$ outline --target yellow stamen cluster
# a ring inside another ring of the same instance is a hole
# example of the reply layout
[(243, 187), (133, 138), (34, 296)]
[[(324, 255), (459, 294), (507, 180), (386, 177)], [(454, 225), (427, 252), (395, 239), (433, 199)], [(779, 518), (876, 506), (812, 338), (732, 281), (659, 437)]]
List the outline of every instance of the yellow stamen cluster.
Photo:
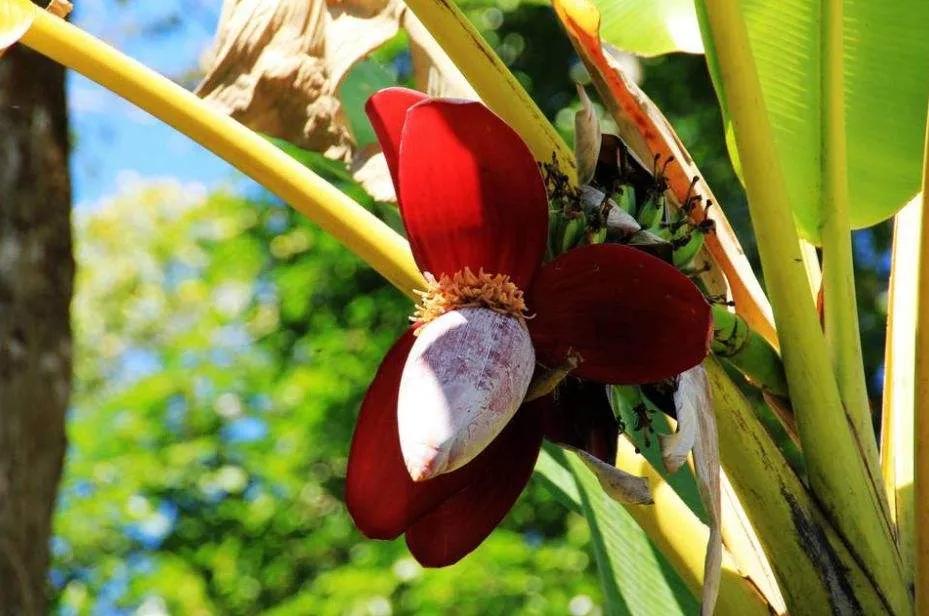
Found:
[(482, 307), (504, 314), (508, 314), (523, 320), (527, 318), (523, 291), (514, 284), (508, 275), (500, 274), (493, 275), (484, 272), (483, 267), (476, 275), (468, 267), (452, 275), (443, 274), (438, 280), (430, 273), (426, 272), (427, 290), (414, 292), (421, 298), (411, 318), (414, 322), (427, 323), (449, 311), (466, 307)]

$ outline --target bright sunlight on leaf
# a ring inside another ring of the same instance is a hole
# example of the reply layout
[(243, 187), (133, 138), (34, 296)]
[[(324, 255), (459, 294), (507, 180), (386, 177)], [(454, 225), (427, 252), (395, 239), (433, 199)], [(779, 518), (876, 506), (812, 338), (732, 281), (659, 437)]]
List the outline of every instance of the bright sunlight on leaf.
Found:
[(693, 0), (595, 0), (602, 16), (601, 35), (606, 42), (620, 49), (645, 57), (654, 56), (672, 52), (703, 53), (703, 46)]
[(0, 5), (0, 55), (7, 48), (17, 42), (28, 29), (32, 20), (37, 7), (27, 0), (9, 0)]
[[(867, 227), (893, 216), (918, 190), (921, 169), (922, 133), (929, 89), (929, 37), (924, 36), (929, 17), (929, 3), (919, 0), (892, 3), (859, 1), (845, 2), (844, 35), (844, 76), (848, 161), (849, 219), (853, 228)], [(815, 242), (819, 238), (822, 215), (821, 153), (820, 144), (824, 106), (821, 85), (825, 69), (821, 52), (822, 20), (818, 1), (808, 0), (788, 3), (743, 0), (742, 5), (749, 37), (791, 203), (801, 235)], [(711, 44), (707, 45), (708, 65), (723, 102), (719, 67)], [(724, 117), (729, 118), (723, 101)]]

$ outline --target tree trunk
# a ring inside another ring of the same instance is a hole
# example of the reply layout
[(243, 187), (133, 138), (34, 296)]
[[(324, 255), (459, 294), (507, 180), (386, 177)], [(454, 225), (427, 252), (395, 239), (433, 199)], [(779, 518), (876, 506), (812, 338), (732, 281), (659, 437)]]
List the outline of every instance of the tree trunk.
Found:
[(70, 231), (70, 184), (68, 170), (68, 141), (63, 68), (20, 45), (12, 48), (0, 60), (0, 614), (45, 614), (51, 524), (66, 442), (64, 422), (71, 381), (71, 337), (69, 313), (74, 270)]

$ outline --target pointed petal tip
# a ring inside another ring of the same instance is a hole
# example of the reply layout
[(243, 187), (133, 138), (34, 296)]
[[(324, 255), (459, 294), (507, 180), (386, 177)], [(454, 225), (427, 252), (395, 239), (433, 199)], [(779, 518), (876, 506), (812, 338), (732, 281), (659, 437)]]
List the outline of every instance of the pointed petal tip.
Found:
[(417, 483), (425, 481), (435, 476), (435, 474), (431, 472), (428, 466), (415, 467), (407, 466), (407, 469), (410, 474), (412, 480)]
[(390, 87), (378, 91), (366, 100), (365, 111), (376, 134), (386, 160), (396, 192), (399, 198), (398, 168), (398, 161), (401, 135), (406, 118), (407, 112), (411, 107), (428, 99), (427, 95), (412, 89), (400, 87)]
[(467, 267), (476, 272), (482, 268), (491, 273), (510, 275), (512, 282), (522, 289), (527, 289), (544, 255), (548, 225), (548, 203), (544, 182), (533, 154), (517, 133), (481, 102), (431, 99), (410, 108), (403, 125), (398, 172), (402, 216), (414, 256), (421, 269), (439, 276), (453, 274)]
[(404, 115), (409, 107), (428, 98), (426, 94), (413, 89), (397, 86), (380, 89), (367, 99), (364, 109), (369, 118), (373, 120), (382, 113), (385, 108), (402, 112)]
[(448, 449), (424, 444), (417, 443), (401, 447), (405, 465), (413, 482), (422, 482), (442, 474), (448, 471)]

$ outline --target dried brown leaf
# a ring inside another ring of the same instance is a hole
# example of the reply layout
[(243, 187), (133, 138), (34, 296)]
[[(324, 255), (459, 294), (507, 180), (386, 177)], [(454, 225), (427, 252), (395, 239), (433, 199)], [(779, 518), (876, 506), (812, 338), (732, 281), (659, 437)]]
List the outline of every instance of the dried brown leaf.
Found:
[(713, 613), (719, 590), (722, 556), (721, 517), (721, 491), (718, 437), (708, 378), (701, 364), (682, 373), (679, 377), (674, 399), (678, 420), (678, 429), (675, 434), (661, 439), (662, 454), (667, 470), (676, 470), (687, 458), (687, 445), (692, 446), (694, 466), (698, 490), (709, 517), (709, 536), (704, 567), (704, 581), (701, 614), (708, 615)]
[(396, 195), (385, 157), (378, 147), (372, 144), (356, 154), (350, 169), (355, 179), (374, 200), (381, 202), (396, 202)]
[[(668, 472), (676, 472), (686, 461), (695, 444), (698, 428), (698, 416), (701, 411), (700, 406), (706, 401), (703, 394), (680, 396), (675, 394), (675, 399), (677, 414), (677, 430), (672, 434), (662, 434), (658, 436), (661, 450), (663, 463)], [(677, 392), (681, 392), (681, 384)]]
[(336, 92), (341, 81), (354, 64), (396, 34), (404, 7), (399, 0), (350, 0), (328, 3), (323, 0), (225, 0), (216, 39), (209, 60), (207, 73), (196, 92), (220, 109), (253, 129), (288, 141), (300, 147), (321, 152), (328, 157), (349, 162), (352, 153), (353, 141)]
[(645, 478), (631, 474), (603, 461), (584, 450), (561, 444), (562, 447), (574, 452), (596, 476), (602, 488), (607, 495), (619, 502), (629, 504), (653, 504), (653, 500), (648, 482)]
[(408, 30), (416, 84), (430, 95), (477, 99), (474, 90), (414, 14), (399, 0), (225, 0), (214, 46), (208, 55), (206, 75), (196, 92), (218, 109), (253, 129), (350, 164), (355, 177), (377, 201), (396, 201), (386, 164), (375, 148), (358, 152), (338, 95), (340, 85), (353, 66), (396, 34), (401, 26)]
[(581, 108), (575, 114), (575, 156), (578, 172), (578, 179), (580, 184), (587, 184), (593, 178), (599, 156), (601, 144), (601, 131), (599, 119), (584, 87), (578, 84), (577, 89), (581, 104)]
[(73, 10), (73, 4), (68, 0), (50, 0), (46, 8), (48, 12), (56, 16), (65, 19)]
[(680, 374), (674, 400), (678, 422), (676, 433), (659, 436), (663, 462), (669, 472), (675, 472), (684, 464), (689, 453), (693, 452), (694, 469), (701, 499), (708, 513), (710, 532), (704, 566), (705, 570), (701, 614), (712, 614), (718, 594), (721, 570), (722, 552), (721, 519), (722, 512), (721, 499), (720, 467), (716, 423), (710, 393), (709, 383), (704, 368), (699, 365)]
[(633, 235), (642, 229), (638, 222), (634, 217), (617, 206), (611, 208), (607, 216), (606, 227), (611, 234), (623, 239)]

